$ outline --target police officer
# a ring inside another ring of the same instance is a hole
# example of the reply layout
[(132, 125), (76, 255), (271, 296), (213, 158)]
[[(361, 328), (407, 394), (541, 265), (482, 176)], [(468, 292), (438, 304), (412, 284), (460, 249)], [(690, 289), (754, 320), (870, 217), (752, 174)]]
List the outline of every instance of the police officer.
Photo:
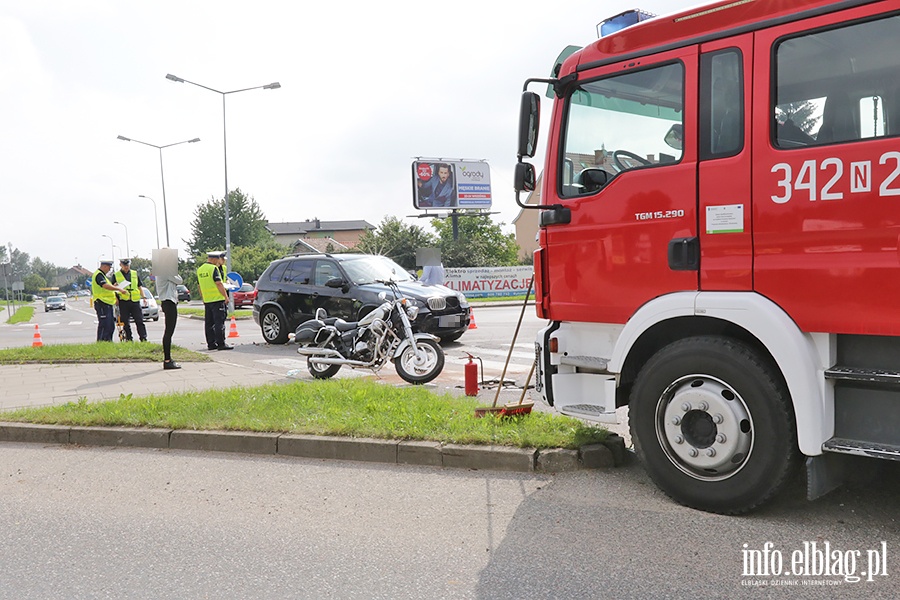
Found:
[(205, 332), (208, 350), (230, 350), (234, 347), (225, 343), (225, 329), (227, 293), (223, 280), (221, 266), (225, 260), (225, 252), (217, 251), (207, 253), (207, 262), (200, 266), (197, 271), (198, 282), (205, 309)]
[(147, 334), (146, 327), (143, 321), (140, 300), (144, 297), (143, 284), (138, 274), (130, 269), (130, 259), (124, 258), (120, 260), (120, 271), (111, 276), (111, 282), (125, 289), (125, 293), (119, 294), (119, 312), (123, 327), (126, 341), (133, 341), (132, 331), (130, 325), (131, 318), (133, 318), (138, 335), (141, 342), (147, 342)]
[(97, 341), (112, 341), (115, 325), (115, 317), (114, 310), (116, 303), (116, 292), (124, 293), (126, 289), (112, 285), (106, 277), (113, 265), (113, 261), (105, 260), (100, 262), (100, 267), (93, 274), (91, 281), (91, 288), (94, 305), (98, 320)]

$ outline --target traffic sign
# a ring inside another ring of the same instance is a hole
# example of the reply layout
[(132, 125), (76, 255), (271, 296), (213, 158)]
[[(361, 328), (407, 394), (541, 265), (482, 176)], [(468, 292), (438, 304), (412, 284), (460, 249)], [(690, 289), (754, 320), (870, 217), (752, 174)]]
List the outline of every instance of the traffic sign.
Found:
[(238, 273), (234, 272), (229, 272), (226, 276), (226, 280), (224, 284), (226, 288), (231, 290), (238, 289), (243, 285), (243, 279)]

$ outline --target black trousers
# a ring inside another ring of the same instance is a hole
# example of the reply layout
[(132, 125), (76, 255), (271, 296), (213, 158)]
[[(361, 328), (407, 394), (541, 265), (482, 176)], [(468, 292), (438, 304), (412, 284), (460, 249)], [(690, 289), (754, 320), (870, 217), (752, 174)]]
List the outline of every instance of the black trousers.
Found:
[(177, 310), (177, 304), (170, 300), (162, 300), (162, 308), (165, 318), (165, 327), (162, 342), (164, 353), (164, 360), (167, 362), (171, 360), (171, 343), (177, 320), (178, 315)]
[(205, 333), (207, 345), (210, 350), (225, 347), (225, 323), (227, 310), (225, 300), (204, 303), (205, 311)]
[(120, 298), (119, 303), (120, 316), (123, 325), (126, 341), (133, 341), (132, 331), (129, 320), (129, 315), (133, 318), (140, 341), (147, 341), (147, 333), (145, 325), (143, 322), (142, 311), (139, 301), (121, 300)]
[(111, 342), (115, 331), (116, 324), (114, 312), (114, 306), (105, 303), (99, 300), (94, 300), (94, 307), (98, 318), (97, 341), (107, 341)]

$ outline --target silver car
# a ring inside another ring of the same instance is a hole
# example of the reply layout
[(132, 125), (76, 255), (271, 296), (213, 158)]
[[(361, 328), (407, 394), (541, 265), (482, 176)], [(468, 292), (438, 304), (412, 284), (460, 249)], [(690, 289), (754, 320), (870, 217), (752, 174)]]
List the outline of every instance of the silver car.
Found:
[(140, 300), (142, 310), (143, 318), (145, 322), (149, 320), (158, 321), (159, 319), (159, 308), (157, 303), (152, 295), (146, 287), (141, 287), (142, 291), (145, 297)]

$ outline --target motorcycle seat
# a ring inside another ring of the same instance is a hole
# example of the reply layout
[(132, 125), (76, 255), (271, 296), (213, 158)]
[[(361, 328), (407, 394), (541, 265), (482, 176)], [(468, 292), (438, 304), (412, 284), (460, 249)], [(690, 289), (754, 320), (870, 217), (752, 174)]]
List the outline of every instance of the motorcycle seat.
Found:
[(340, 318), (335, 318), (333, 323), (328, 323), (333, 325), (339, 332), (345, 332), (357, 329), (358, 322), (347, 322)]

